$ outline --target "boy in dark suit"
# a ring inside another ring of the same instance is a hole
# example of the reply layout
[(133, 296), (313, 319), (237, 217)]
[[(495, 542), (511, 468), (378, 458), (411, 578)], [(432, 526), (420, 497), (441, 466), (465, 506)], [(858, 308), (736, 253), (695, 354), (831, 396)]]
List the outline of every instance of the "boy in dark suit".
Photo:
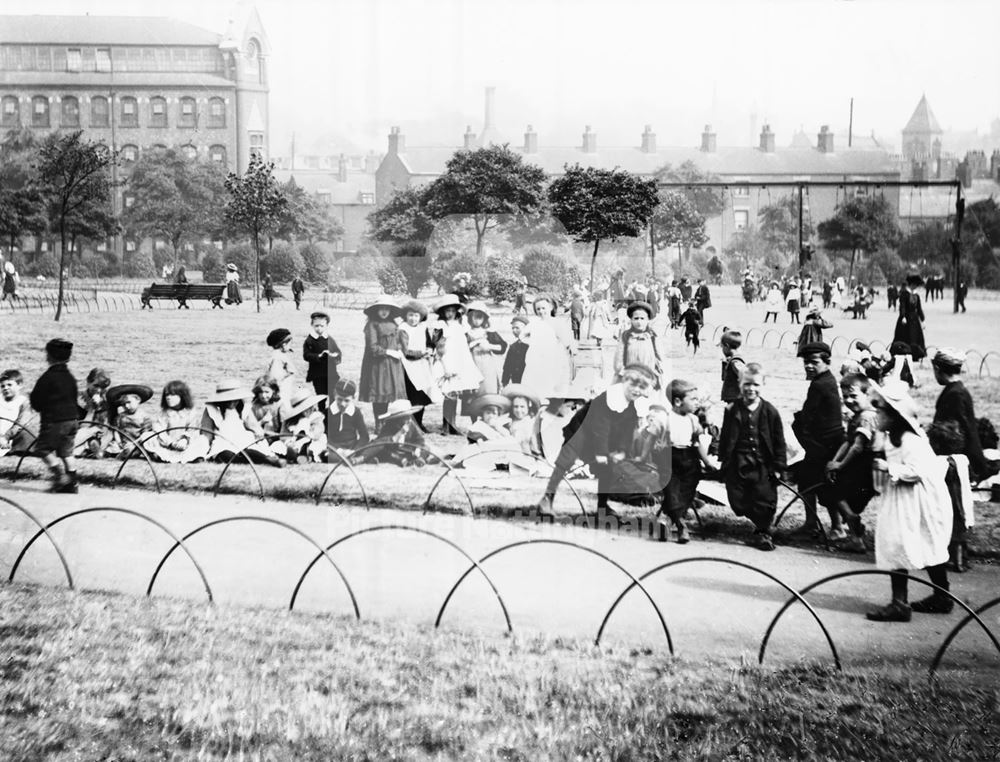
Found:
[(735, 514), (750, 519), (755, 527), (752, 543), (761, 550), (770, 551), (775, 548), (771, 533), (771, 528), (777, 505), (777, 483), (787, 464), (786, 448), (781, 418), (776, 408), (759, 395), (764, 381), (764, 371), (759, 363), (749, 363), (743, 370), (740, 383), (741, 396), (725, 410), (719, 446), (721, 469), (730, 505)]
[(76, 466), (73, 453), (80, 411), (77, 405), (77, 382), (67, 367), (72, 351), (73, 343), (57, 338), (46, 343), (46, 357), (49, 367), (38, 379), (29, 397), (32, 407), (40, 414), (40, 432), (35, 444), (35, 452), (42, 458), (55, 477), (51, 491), (61, 493), (77, 493)]
[[(308, 364), (306, 382), (312, 382), (315, 393), (324, 395), (328, 398), (332, 397), (333, 387), (339, 379), (337, 367), (341, 359), (341, 353), (335, 340), (326, 333), (330, 319), (325, 312), (313, 312), (310, 316), (312, 332), (303, 342), (303, 358)], [(326, 413), (326, 400), (320, 403), (321, 412)]]
[(520, 339), (523, 328), (529, 321), (527, 317), (520, 315), (515, 315), (511, 322), (511, 329), (514, 339), (508, 346), (503, 366), (501, 382), (503, 386), (513, 383), (520, 383), (525, 369), (528, 344)]

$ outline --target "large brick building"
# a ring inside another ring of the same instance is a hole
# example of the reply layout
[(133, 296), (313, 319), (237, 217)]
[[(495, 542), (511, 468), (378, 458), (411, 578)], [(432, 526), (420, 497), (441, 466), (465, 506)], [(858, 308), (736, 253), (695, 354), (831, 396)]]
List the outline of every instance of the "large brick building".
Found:
[(267, 61), (270, 48), (257, 11), (250, 7), (223, 35), (168, 18), (150, 17), (54, 16), (0, 16), (0, 130), (27, 128), (44, 134), (56, 129), (83, 129), (88, 137), (119, 148), (125, 168), (145, 150), (161, 146), (181, 148), (186, 154), (223, 163), (230, 170), (243, 171), (252, 153), (268, 154), (269, 122)]

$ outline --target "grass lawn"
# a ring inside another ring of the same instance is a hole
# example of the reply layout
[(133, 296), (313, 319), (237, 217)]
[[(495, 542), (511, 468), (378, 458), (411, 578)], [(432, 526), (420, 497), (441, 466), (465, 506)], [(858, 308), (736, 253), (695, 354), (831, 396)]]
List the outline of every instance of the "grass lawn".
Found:
[(0, 754), (5, 760), (297, 759), (680, 759), (995, 760), (1000, 752), (1000, 696), (995, 673), (944, 672), (931, 684), (922, 664), (893, 664), (877, 670), (836, 670), (810, 663), (774, 670), (736, 663), (671, 660), (658, 653), (596, 648), (584, 641), (542, 638), (492, 638), (336, 617), (239, 608), (12, 585), (0, 588)]

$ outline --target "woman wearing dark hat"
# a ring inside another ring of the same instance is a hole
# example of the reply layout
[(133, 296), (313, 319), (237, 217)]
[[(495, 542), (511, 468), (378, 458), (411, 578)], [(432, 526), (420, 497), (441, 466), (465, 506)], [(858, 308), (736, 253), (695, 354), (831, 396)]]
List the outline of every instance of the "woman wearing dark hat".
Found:
[(406, 399), (405, 375), (402, 362), (405, 342), (395, 321), (399, 310), (394, 298), (381, 294), (363, 311), (368, 319), (364, 329), (365, 346), (360, 373), (360, 400), (371, 403), (377, 426), (381, 416), (393, 401)]
[(226, 304), (242, 304), (242, 299), (239, 286), (240, 280), (238, 270), (235, 264), (229, 263), (226, 267), (225, 281), (226, 285)]
[(264, 375), (271, 379), (278, 385), (280, 396), (288, 400), (297, 386), (297, 372), (291, 360), (291, 348), (292, 336), (290, 330), (283, 328), (278, 328), (269, 332), (266, 340), (269, 347), (273, 350), (270, 362)]
[(833, 328), (833, 324), (824, 319), (818, 306), (814, 305), (809, 310), (798, 339), (797, 346), (800, 348), (796, 356), (802, 357), (802, 349), (810, 344), (819, 343), (823, 343), (823, 328)]
[(926, 349), (923, 328), (925, 317), (922, 309), (920, 297), (917, 291), (924, 281), (919, 275), (912, 274), (907, 276), (905, 284), (899, 294), (899, 315), (896, 325), (893, 340), (909, 344), (911, 349), (910, 353), (914, 360), (918, 361), (926, 357)]
[(542, 397), (550, 396), (556, 389), (570, 383), (573, 377), (572, 358), (576, 351), (576, 346), (567, 323), (556, 318), (557, 301), (551, 294), (542, 292), (536, 295), (534, 305), (535, 317), (526, 328), (528, 346), (522, 383)]

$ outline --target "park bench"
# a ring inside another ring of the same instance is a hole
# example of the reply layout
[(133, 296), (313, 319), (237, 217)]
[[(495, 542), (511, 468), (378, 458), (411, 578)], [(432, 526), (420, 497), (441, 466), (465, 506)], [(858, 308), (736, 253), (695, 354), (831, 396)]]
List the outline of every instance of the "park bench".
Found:
[(178, 303), (178, 309), (189, 308), (188, 301), (195, 300), (201, 300), (212, 301), (213, 309), (217, 308), (222, 309), (221, 301), (224, 297), (226, 288), (225, 284), (158, 284), (154, 283), (148, 288), (144, 289), (141, 295), (142, 309), (148, 308), (152, 309), (151, 299), (176, 299)]

